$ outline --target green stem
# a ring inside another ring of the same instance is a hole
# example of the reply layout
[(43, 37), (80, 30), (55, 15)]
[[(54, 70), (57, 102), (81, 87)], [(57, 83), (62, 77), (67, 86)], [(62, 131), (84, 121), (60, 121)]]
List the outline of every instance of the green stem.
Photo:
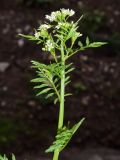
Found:
[[(60, 104), (59, 117), (58, 126), (58, 130), (62, 128), (63, 127), (64, 117), (64, 103), (65, 89), (65, 72), (64, 67), (63, 68), (63, 69), (61, 73), (61, 83), (60, 98)], [(61, 43), (61, 62), (63, 67), (64, 65), (65, 67), (65, 59), (64, 52), (63, 43)], [(59, 152), (60, 154), (59, 150), (55, 150), (53, 158), (53, 160), (58, 160), (59, 156)]]
[(53, 86), (54, 90), (56, 93), (58, 97), (58, 98), (60, 102), (60, 95), (58, 91), (53, 82), (51, 82), (52, 86)]
[(53, 160), (58, 160), (59, 155), (59, 151), (57, 149), (54, 153)]

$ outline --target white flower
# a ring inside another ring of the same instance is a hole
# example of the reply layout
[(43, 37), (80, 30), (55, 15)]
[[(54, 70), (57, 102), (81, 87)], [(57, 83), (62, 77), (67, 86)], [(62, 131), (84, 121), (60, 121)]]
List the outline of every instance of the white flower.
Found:
[(75, 13), (76, 12), (71, 9), (70, 11), (70, 9), (66, 9), (62, 8), (61, 11), (64, 15), (73, 16)]
[(35, 35), (34, 33), (35, 38), (39, 39), (40, 33), (36, 31), (35, 30)]
[(52, 51), (50, 50), (54, 49), (54, 45), (52, 41), (51, 40), (47, 40), (45, 46), (45, 48), (42, 48), (47, 51)]
[(47, 15), (45, 16), (47, 20), (48, 19), (51, 23), (52, 22), (56, 19), (55, 12), (52, 12), (51, 15)]
[(46, 24), (42, 24), (39, 28), (41, 30), (49, 29), (51, 26)]
[(63, 17), (70, 16), (74, 15), (76, 13), (74, 11), (69, 9), (63, 9), (65, 8), (61, 9), (60, 11), (52, 12), (51, 15), (47, 15), (45, 16), (46, 18), (47, 19), (51, 22), (55, 21), (60, 18), (61, 18), (63, 14)]
[(59, 29), (61, 29), (59, 28), (63, 25), (62, 24), (60, 21), (56, 27), (54, 28)]

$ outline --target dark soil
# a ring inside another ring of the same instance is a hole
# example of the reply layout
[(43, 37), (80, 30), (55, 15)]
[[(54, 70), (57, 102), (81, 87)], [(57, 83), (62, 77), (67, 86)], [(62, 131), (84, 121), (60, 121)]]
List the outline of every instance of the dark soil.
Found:
[[(42, 152), (52, 142), (57, 124), (58, 106), (53, 107), (52, 103), (35, 97), (30, 83), (29, 82), (34, 74), (30, 67), (30, 61), (34, 59), (46, 62), (49, 57), (42, 53), (39, 46), (26, 41), (20, 37), (17, 37), (18, 33), (34, 33), (34, 28), (38, 27), (39, 23), (43, 20), (45, 15), (56, 9), (65, 7), (66, 8), (72, 8), (77, 11), (77, 15), (79, 15), (80, 8), (83, 4), (91, 13), (95, 9), (99, 9), (105, 12), (108, 20), (107, 22), (112, 32), (116, 32), (119, 33), (120, 29), (120, 1), (106, 0), (97, 1), (95, 0), (89, 0), (81, 2), (71, 0), (64, 4), (53, 4), (27, 7), (12, 0), (1, 0), (0, 5), (0, 62), (6, 62), (8, 65), (4, 71), (0, 72), (0, 121), (8, 120), (5, 123), (15, 126), (11, 135), (0, 138), (1, 144), (0, 151), (19, 153), (29, 151), (35, 151), (40, 148)], [(76, 70), (72, 77), (74, 83), (73, 83), (69, 89), (74, 93), (74, 97), (66, 99), (66, 120), (65, 118), (66, 124), (69, 120), (73, 124), (77, 122), (84, 116), (87, 119), (72, 141), (71, 145), (81, 146), (94, 145), (103, 145), (107, 147), (120, 148), (120, 126), (119, 128), (120, 117), (120, 58), (119, 54), (116, 55), (114, 50), (108, 45), (102, 49), (89, 50), (83, 54), (79, 54), (72, 60), (75, 62)], [(100, 33), (101, 35), (105, 35), (106, 30)], [(9, 134), (9, 126), (7, 131)], [(14, 136), (14, 139), (11, 137)]]

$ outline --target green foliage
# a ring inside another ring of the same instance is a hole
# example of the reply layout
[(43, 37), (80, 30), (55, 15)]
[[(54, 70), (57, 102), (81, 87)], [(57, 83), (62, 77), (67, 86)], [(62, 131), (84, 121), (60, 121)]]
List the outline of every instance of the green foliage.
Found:
[[(0, 160), (10, 160), (5, 156), (7, 155), (1, 156), (0, 154)], [(14, 155), (13, 153), (12, 156), (11, 160), (16, 160), (15, 156)]]
[[(87, 37), (84, 45), (82, 41), (81, 42), (82, 33), (78, 32), (78, 24), (81, 19), (82, 19), (82, 15), (76, 22), (70, 21), (70, 17), (74, 15), (76, 13), (72, 10), (66, 9), (60, 9), (59, 11), (53, 12), (52, 11), (51, 15), (46, 15), (46, 22), (39, 27), (35, 32), (34, 36), (28, 35), (20, 35), (29, 40), (35, 41), (37, 44), (41, 44), (42, 46), (42, 50), (46, 53), (51, 55), (53, 59), (53, 61), (48, 64), (44, 64), (36, 61), (32, 61), (32, 66), (36, 71), (37, 76), (31, 82), (35, 83), (36, 84), (34, 88), (38, 90), (37, 96), (42, 95), (44, 95), (45, 98), (49, 98), (53, 97), (53, 98), (55, 105), (58, 101), (60, 105), (59, 113), (58, 128), (58, 132), (55, 140), (51, 146), (45, 151), (48, 152), (54, 152), (53, 160), (58, 160), (59, 153), (61, 152), (71, 139), (74, 133), (75, 133), (82, 123), (84, 119), (83, 119), (78, 123), (71, 128), (67, 127), (63, 125), (64, 119), (64, 105), (65, 97), (71, 95), (70, 93), (66, 93), (66, 86), (71, 82), (69, 73), (73, 71), (74, 69), (73, 65), (68, 63), (68, 59), (75, 54), (88, 48), (94, 48), (99, 47), (107, 43), (103, 42), (90, 42), (89, 38)], [(78, 43), (77, 47), (76, 43)], [(78, 40), (79, 37), (79, 42)]]
[(54, 152), (55, 150), (59, 150), (60, 153), (63, 149), (64, 149), (71, 139), (72, 137), (81, 125), (83, 123), (84, 119), (84, 117), (80, 122), (76, 124), (71, 128), (69, 128), (65, 126), (59, 130), (58, 131), (57, 136), (56, 134), (56, 139), (53, 143), (46, 151), (46, 153), (50, 152)]

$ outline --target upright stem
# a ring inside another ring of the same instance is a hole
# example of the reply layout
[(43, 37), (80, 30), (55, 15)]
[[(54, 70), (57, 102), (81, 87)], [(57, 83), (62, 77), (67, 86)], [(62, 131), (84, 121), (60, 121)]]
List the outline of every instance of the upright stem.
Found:
[[(64, 117), (64, 102), (65, 88), (65, 69), (64, 68), (65, 64), (65, 60), (64, 51), (63, 44), (61, 41), (61, 63), (63, 67), (61, 75), (61, 83), (60, 98), (60, 104), (59, 117), (58, 126), (58, 130), (62, 128), (63, 127)], [(55, 150), (53, 158), (53, 160), (58, 160), (59, 156), (59, 150)]]
[(60, 101), (60, 107), (59, 116), (58, 129), (61, 129), (63, 127), (64, 115), (64, 101), (65, 87), (65, 69), (64, 71), (65, 62), (64, 51), (63, 44), (61, 44), (61, 64), (63, 67), (61, 75), (61, 86)]

